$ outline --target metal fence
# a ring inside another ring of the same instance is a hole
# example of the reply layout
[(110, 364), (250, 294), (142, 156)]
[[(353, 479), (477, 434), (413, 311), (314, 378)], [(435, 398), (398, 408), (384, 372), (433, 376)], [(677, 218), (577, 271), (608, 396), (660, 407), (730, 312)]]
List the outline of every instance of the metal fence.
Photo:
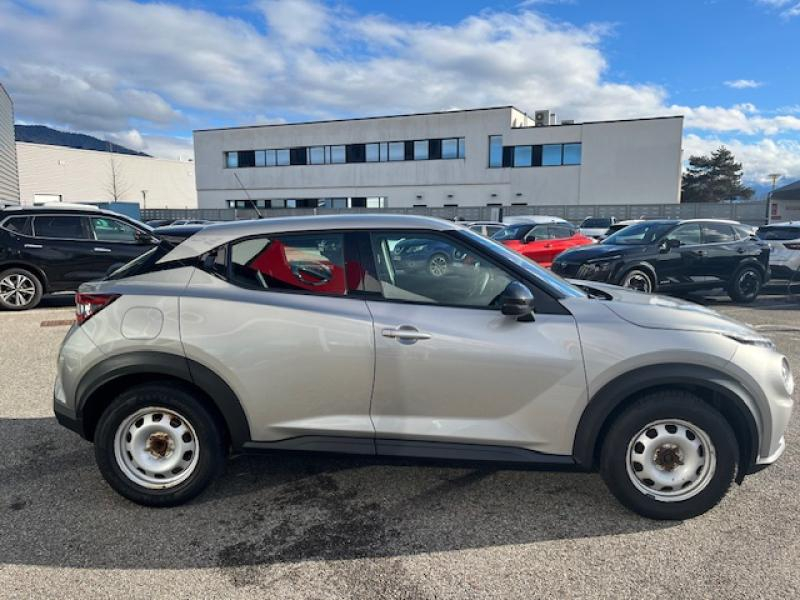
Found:
[[(466, 221), (489, 220), (498, 221), (504, 216), (533, 215), (547, 215), (560, 217), (577, 224), (587, 217), (615, 217), (619, 220), (669, 218), (681, 219), (704, 218), (729, 219), (753, 225), (766, 223), (766, 206), (764, 202), (749, 202), (745, 203), (710, 204), (700, 203), (678, 204), (582, 205), (552, 205), (468, 207), (361, 208), (334, 209), (330, 208), (270, 209), (260, 210), (264, 218), (292, 216), (367, 213), (376, 214), (410, 214), (452, 219), (458, 218)], [(228, 221), (257, 218), (258, 214), (253, 209), (142, 209), (143, 220), (166, 219), (204, 219), (216, 221)]]

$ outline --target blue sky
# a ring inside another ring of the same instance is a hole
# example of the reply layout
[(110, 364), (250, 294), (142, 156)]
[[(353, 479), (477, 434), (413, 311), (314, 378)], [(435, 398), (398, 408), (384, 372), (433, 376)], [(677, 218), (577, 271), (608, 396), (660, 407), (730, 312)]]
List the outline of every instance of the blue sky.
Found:
[(673, 0), (660, 2), (579, 0), (404, 2), (293, 0), (138, 2), (131, 0), (0, 0), (0, 78), (14, 98), (18, 120), (95, 134), (158, 156), (190, 156), (192, 128), (514, 104), (526, 111), (551, 107), (563, 118), (592, 119), (685, 114), (684, 155), (707, 152), (726, 143), (744, 164), (747, 180), (762, 184), (771, 171), (784, 174), (784, 182), (800, 177), (800, 48), (800, 0)]

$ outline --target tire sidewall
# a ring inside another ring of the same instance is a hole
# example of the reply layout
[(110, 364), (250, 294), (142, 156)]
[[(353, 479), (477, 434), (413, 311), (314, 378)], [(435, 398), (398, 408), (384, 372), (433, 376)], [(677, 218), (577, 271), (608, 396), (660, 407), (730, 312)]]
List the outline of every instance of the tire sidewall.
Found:
[(0, 309), (14, 311), (21, 311), (33, 309), (40, 303), (43, 295), (43, 286), (41, 280), (37, 275), (26, 269), (16, 267), (0, 271), (0, 280), (12, 274), (17, 274), (25, 276), (31, 280), (35, 289), (35, 293), (32, 299), (28, 304), (21, 306), (17, 306), (9, 304), (0, 299)]
[(650, 273), (643, 269), (639, 268), (632, 268), (624, 273), (620, 280), (620, 285), (626, 289), (634, 291), (640, 291), (629, 287), (624, 285), (625, 280), (629, 278), (632, 274), (636, 273), (646, 277), (649, 282), (650, 286), (650, 291), (642, 293), (655, 293), (655, 286), (654, 279)]
[[(763, 274), (760, 269), (752, 265), (747, 265), (737, 270), (730, 282), (728, 291), (730, 296), (733, 300), (738, 302), (747, 303), (755, 301), (759, 294), (763, 283)], [(756, 291), (750, 296), (746, 296), (741, 293), (738, 284), (744, 273), (749, 271), (752, 272), (758, 277), (758, 285)]]
[[(195, 397), (179, 387), (168, 384), (141, 385), (124, 392), (114, 400), (101, 416), (94, 435), (96, 461), (103, 476), (113, 489), (131, 501), (148, 506), (172, 506), (186, 502), (201, 493), (221, 472), (224, 466), (223, 442), (218, 428), (209, 413)], [(161, 407), (175, 410), (191, 423), (199, 442), (198, 461), (192, 474), (184, 481), (174, 487), (166, 489), (149, 489), (135, 483), (124, 474), (117, 461), (115, 453), (115, 438), (118, 427), (128, 416), (145, 407)]]
[[(612, 494), (625, 506), (643, 516), (653, 519), (678, 520), (690, 518), (704, 513), (712, 508), (724, 497), (736, 473), (739, 453), (736, 438), (729, 424), (717, 410), (691, 394), (666, 392), (647, 397), (636, 403), (624, 412), (614, 421), (604, 441), (601, 459), (601, 473)], [(704, 489), (686, 500), (674, 502), (659, 501), (639, 491), (630, 479), (627, 468), (627, 454), (630, 441), (647, 424), (662, 419), (677, 419), (685, 421), (705, 431), (711, 439), (716, 456), (716, 468), (713, 476)]]

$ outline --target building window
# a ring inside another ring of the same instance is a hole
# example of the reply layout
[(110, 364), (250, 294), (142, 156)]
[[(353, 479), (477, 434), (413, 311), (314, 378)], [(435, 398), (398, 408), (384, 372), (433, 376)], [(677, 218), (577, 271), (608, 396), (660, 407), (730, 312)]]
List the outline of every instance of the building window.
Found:
[(405, 146), (404, 142), (392, 142), (388, 144), (388, 161), (401, 161), (405, 159)]
[(338, 164), (345, 163), (346, 159), (346, 153), (344, 145), (339, 145), (335, 146), (330, 146), (330, 162), (333, 164)]
[(380, 160), (381, 162), (385, 162), (389, 160), (388, 155), (389, 157), (388, 146), (388, 142), (384, 142), (380, 143)]
[(307, 149), (304, 147), (300, 147), (296, 148), (292, 148), (289, 150), (290, 154), (290, 165), (303, 165), (307, 164)]
[(560, 166), (562, 163), (562, 145), (559, 144), (542, 145), (542, 166)]
[(489, 168), (498, 168), (503, 166), (503, 147), (502, 136), (498, 135), (489, 136)]
[(572, 144), (564, 144), (563, 149), (563, 165), (581, 165), (581, 143), (574, 143)]
[(276, 150), (265, 150), (265, 166), (276, 166)]
[(316, 165), (321, 164), (325, 164), (325, 147), (321, 146), (317, 146), (308, 148), (308, 164), (312, 164)]
[(266, 166), (266, 150), (256, 150), (255, 153), (255, 167), (262, 167)]
[(463, 159), (465, 158), (465, 139), (463, 138), (458, 138), (458, 158)]
[(226, 152), (226, 168), (238, 168), (238, 152), (232, 151), (234, 152)]
[(418, 141), (413, 141), (413, 156), (414, 160), (427, 160), (429, 157), (429, 144), (428, 140), (422, 140)]
[(533, 146), (514, 146), (513, 167), (530, 167), (532, 164), (533, 150)]
[(255, 167), (255, 151), (251, 150), (249, 151), (238, 151), (238, 165), (240, 168), (247, 167)]
[(459, 140), (455, 138), (449, 139), (443, 139), (441, 143), (441, 159), (454, 159), (459, 157)]
[(290, 151), (287, 149), (280, 149), (276, 151), (276, 165), (281, 166), (285, 166), (290, 164)]
[(365, 145), (365, 150), (366, 162), (380, 162), (380, 149), (378, 143), (371, 143)]
[(366, 208), (385, 208), (385, 197), (367, 197), (366, 200)]

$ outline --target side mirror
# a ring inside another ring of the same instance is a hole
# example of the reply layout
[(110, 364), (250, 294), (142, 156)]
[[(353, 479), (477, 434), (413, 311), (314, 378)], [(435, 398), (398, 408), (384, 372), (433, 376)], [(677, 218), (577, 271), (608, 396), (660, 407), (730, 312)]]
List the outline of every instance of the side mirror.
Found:
[(134, 236), (136, 243), (144, 245), (145, 244), (156, 244), (161, 241), (155, 236), (140, 230), (136, 230)]
[(519, 321), (533, 321), (534, 297), (532, 293), (528, 287), (517, 281), (511, 281), (499, 297), (502, 315), (518, 317)]
[(529, 235), (525, 236), (523, 241), (526, 243), (530, 243), (536, 241), (536, 236), (534, 235)]
[(672, 238), (668, 238), (662, 242), (661, 247), (661, 252), (668, 252), (673, 249), (677, 248), (681, 246), (680, 240)]

